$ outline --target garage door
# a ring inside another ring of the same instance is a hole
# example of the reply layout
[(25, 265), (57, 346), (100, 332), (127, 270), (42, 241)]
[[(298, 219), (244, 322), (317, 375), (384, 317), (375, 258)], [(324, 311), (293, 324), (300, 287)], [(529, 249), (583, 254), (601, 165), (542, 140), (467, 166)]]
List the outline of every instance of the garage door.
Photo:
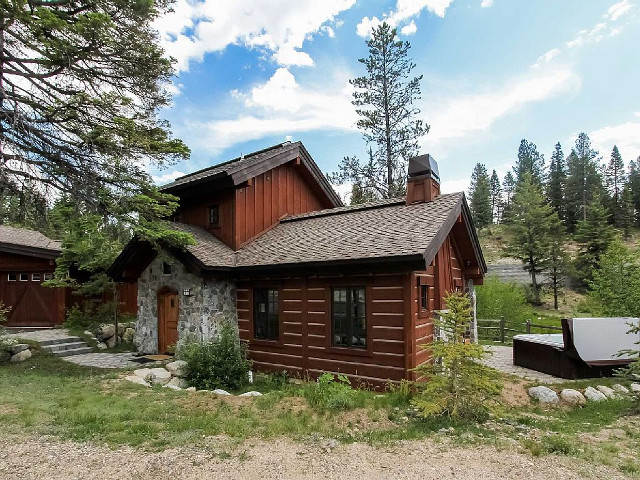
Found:
[(14, 273), (3, 273), (0, 279), (0, 301), (9, 309), (7, 326), (52, 326), (56, 324), (58, 306), (57, 289), (42, 286), (42, 282), (51, 278), (51, 273), (32, 273), (16, 272)]

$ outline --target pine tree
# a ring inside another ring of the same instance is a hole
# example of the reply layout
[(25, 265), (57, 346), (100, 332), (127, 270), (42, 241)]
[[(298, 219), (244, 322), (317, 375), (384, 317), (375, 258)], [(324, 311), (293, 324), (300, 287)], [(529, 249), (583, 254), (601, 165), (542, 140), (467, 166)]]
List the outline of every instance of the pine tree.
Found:
[(611, 158), (605, 170), (605, 177), (607, 190), (609, 194), (609, 208), (613, 225), (617, 228), (622, 228), (622, 222), (621, 199), (623, 190), (627, 180), (623, 160), (616, 145), (614, 146), (611, 154)]
[(635, 211), (633, 205), (633, 201), (631, 188), (629, 184), (628, 184), (623, 187), (619, 208), (619, 223), (618, 227), (622, 229), (625, 238), (629, 238), (631, 234), (631, 230), (635, 222)]
[(503, 180), (502, 186), (503, 192), (503, 198), (502, 221), (507, 223), (509, 215), (508, 214), (510, 207), (513, 195), (515, 191), (516, 182), (514, 177), (511, 171), (507, 171)]
[(558, 310), (558, 299), (560, 291), (564, 284), (567, 273), (569, 262), (569, 257), (566, 251), (566, 231), (556, 212), (550, 218), (548, 257), (544, 269), (547, 273), (549, 277), (554, 300), (554, 309)]
[(635, 221), (636, 225), (640, 225), (640, 156), (637, 162), (631, 161), (629, 165), (628, 182), (629, 187), (631, 191), (631, 198), (633, 206), (636, 216)]
[(549, 177), (547, 185), (547, 196), (548, 202), (557, 213), (560, 219), (563, 220), (565, 213), (565, 200), (564, 196), (566, 181), (566, 170), (564, 157), (560, 143), (558, 142), (551, 157), (549, 172)]
[(512, 256), (521, 260), (523, 267), (531, 276), (532, 286), (535, 304), (540, 304), (540, 288), (537, 277), (545, 268), (549, 261), (551, 229), (554, 217), (557, 216), (551, 207), (546, 203), (539, 186), (530, 173), (525, 173), (521, 181), (516, 188), (509, 214), (508, 230), (511, 234), (511, 240), (506, 251)]
[(355, 182), (352, 187), (350, 202), (351, 205), (356, 205), (371, 202), (377, 199), (374, 192), (370, 190), (363, 188), (360, 182)]
[(540, 186), (543, 184), (544, 174), (544, 156), (539, 153), (535, 144), (524, 139), (522, 139), (518, 151), (518, 157), (516, 165), (513, 169), (516, 176), (516, 182), (517, 184), (521, 183), (526, 173), (529, 173), (536, 184)]
[(485, 165), (477, 163), (474, 168), (471, 178), (469, 195), (470, 201), (470, 207), (475, 227), (479, 229), (491, 224), (492, 220), (491, 203), (491, 195), (490, 180)]
[(592, 149), (590, 139), (585, 133), (580, 133), (576, 142), (575, 146), (567, 160), (567, 176), (565, 192), (565, 201), (567, 208), (565, 220), (569, 232), (574, 232), (578, 221), (585, 220), (588, 205), (596, 195), (601, 196), (604, 189), (597, 156), (598, 152)]
[(500, 180), (497, 173), (495, 169), (494, 169), (491, 176), (490, 181), (491, 208), (492, 220), (493, 222), (498, 223), (500, 222), (501, 209), (502, 205), (502, 192)]
[(465, 293), (457, 292), (446, 295), (445, 300), (447, 310), (435, 322), (441, 334), (441, 338), (424, 347), (429, 351), (430, 356), (439, 360), (424, 363), (416, 369), (420, 375), (429, 379), (422, 387), (414, 403), (424, 417), (445, 415), (451, 417), (472, 420), (485, 420), (490, 412), (490, 401), (495, 400), (502, 390), (502, 381), (498, 372), (482, 364), (480, 360), (486, 357), (487, 353), (484, 346), (469, 342), (467, 336), (472, 321), (472, 310), (469, 298)]
[(353, 182), (360, 181), (363, 187), (374, 192), (382, 198), (391, 198), (403, 195), (406, 190), (406, 165), (409, 159), (418, 153), (418, 139), (429, 132), (429, 126), (416, 117), (421, 113), (415, 105), (421, 94), (420, 83), (422, 76), (410, 78), (411, 73), (416, 65), (408, 57), (410, 46), (409, 42), (396, 40), (397, 32), (385, 23), (373, 29), (371, 39), (367, 41), (370, 56), (357, 60), (366, 67), (367, 75), (349, 81), (354, 88), (353, 101), (359, 118), (357, 125), (370, 148), (368, 161), (362, 162), (356, 157), (344, 157), (339, 166), (339, 172), (333, 173), (330, 177), (335, 183)]
[(579, 248), (576, 260), (576, 270), (580, 280), (585, 287), (593, 277), (593, 272), (599, 268), (600, 259), (615, 237), (615, 233), (613, 227), (609, 224), (608, 219), (609, 215), (604, 205), (603, 200), (600, 194), (596, 193), (587, 207), (586, 214), (586, 220), (579, 220), (576, 230), (575, 238), (579, 244)]

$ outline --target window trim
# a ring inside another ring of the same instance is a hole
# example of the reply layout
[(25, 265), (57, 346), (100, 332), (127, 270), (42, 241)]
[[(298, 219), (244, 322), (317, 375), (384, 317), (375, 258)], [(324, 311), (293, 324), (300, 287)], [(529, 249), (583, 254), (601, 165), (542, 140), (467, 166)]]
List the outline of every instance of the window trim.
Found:
[[(31, 276), (31, 281), (34, 282), (42, 282), (42, 274), (40, 273), (32, 273)], [(37, 275), (37, 279), (36, 277)]]
[[(17, 282), (18, 280), (18, 274), (16, 273), (7, 273), (7, 282)], [(12, 280), (10, 277), (12, 274), (14, 277)]]
[[(208, 212), (208, 220), (209, 228), (220, 228), (221, 221), (220, 220), (220, 205), (218, 202), (217, 204), (213, 204), (209, 205)], [(215, 208), (217, 212), (216, 217), (217, 215), (217, 222), (212, 222), (212, 212), (214, 208)]]
[[(250, 309), (250, 343), (256, 345), (282, 346), (282, 342), (284, 326), (282, 311), (282, 304), (283, 300), (282, 295), (282, 289), (277, 286), (269, 285), (261, 286), (255, 286), (251, 288)], [(277, 296), (278, 332), (277, 338), (270, 339), (266, 338), (256, 338), (256, 290), (273, 290), (277, 292)]]
[[(168, 262), (164, 261), (162, 263), (162, 275), (165, 276), (169, 276), (173, 274), (173, 265)], [(166, 272), (167, 268), (165, 267), (168, 267), (168, 273)]]
[[(345, 284), (326, 285), (325, 290), (326, 317), (325, 324), (325, 351), (328, 353), (352, 356), (364, 356), (371, 357), (373, 353), (373, 342), (372, 309), (373, 305), (371, 284), (355, 283), (350, 282)], [(340, 346), (333, 343), (333, 293), (334, 289), (346, 289), (352, 289), (357, 288), (364, 289), (365, 295), (365, 306), (366, 338), (367, 342), (366, 347)]]
[(43, 281), (48, 281), (53, 279), (54, 275), (53, 273), (44, 273), (43, 276)]
[[(29, 280), (29, 274), (27, 273), (20, 273), (19, 276), (19, 281), (22, 282), (28, 282)], [(24, 276), (27, 278), (23, 279), (23, 277)]]

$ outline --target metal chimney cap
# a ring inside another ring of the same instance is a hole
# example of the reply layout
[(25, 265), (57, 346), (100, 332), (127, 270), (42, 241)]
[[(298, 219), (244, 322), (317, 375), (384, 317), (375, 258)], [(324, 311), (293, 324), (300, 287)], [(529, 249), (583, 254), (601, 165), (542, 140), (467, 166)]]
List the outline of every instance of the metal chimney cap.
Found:
[(439, 180), (439, 174), (438, 165), (434, 158), (429, 154), (413, 157), (409, 160), (408, 171), (408, 177), (414, 177), (426, 174), (431, 174), (435, 179)]

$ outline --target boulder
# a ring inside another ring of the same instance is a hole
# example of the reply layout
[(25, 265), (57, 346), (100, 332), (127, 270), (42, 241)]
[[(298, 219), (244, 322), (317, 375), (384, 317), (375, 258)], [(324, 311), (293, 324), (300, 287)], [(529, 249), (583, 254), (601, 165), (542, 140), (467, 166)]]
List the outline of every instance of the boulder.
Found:
[(11, 356), (10, 361), (10, 362), (15, 363), (21, 362), (29, 358), (31, 358), (32, 354), (30, 350), (28, 349), (26, 350), (20, 351), (20, 352)]
[(144, 379), (136, 375), (130, 375), (125, 377), (125, 380), (127, 380), (134, 383), (147, 387), (151, 386)]
[(196, 388), (194, 387), (189, 387), (184, 390), (191, 392), (195, 392), (196, 390)]
[(573, 405), (582, 405), (586, 403), (586, 400), (582, 393), (577, 390), (571, 389), (563, 389), (560, 394), (561, 399), (566, 403)]
[(11, 348), (11, 352), (14, 356), (15, 355), (30, 348), (28, 344), (16, 344)]
[(189, 387), (188, 383), (185, 379), (177, 377), (172, 377), (168, 383), (167, 382), (166, 386), (174, 386), (179, 388), (180, 389), (185, 389)]
[(259, 392), (255, 391), (251, 391), (238, 395), (241, 397), (249, 397), (262, 396), (263, 394)]
[(175, 385), (172, 385), (168, 383), (163, 385), (162, 384), (162, 388), (168, 388), (174, 390), (183, 390), (183, 389)]
[(621, 394), (627, 394), (629, 393), (629, 389), (626, 387), (620, 384), (614, 384), (612, 387), (614, 391), (615, 391)]
[(97, 348), (101, 350), (106, 350), (108, 348), (106, 344), (103, 342), (101, 342), (97, 344)]
[(126, 325), (121, 323), (119, 323), (118, 326), (118, 335), (121, 336), (123, 335), (126, 329)]
[(115, 325), (111, 324), (102, 324), (95, 330), (95, 335), (98, 341), (102, 342), (115, 335)]
[(585, 389), (584, 394), (585, 398), (590, 401), (594, 401), (597, 402), (606, 400), (607, 398), (604, 393), (590, 386)]
[(138, 369), (134, 370), (133, 374), (146, 381), (150, 378), (151, 372), (151, 368), (140, 368), (142, 369)]
[(95, 336), (94, 333), (88, 330), (85, 330), (83, 333), (88, 336), (92, 338), (96, 337)]
[(122, 341), (125, 343), (132, 343), (135, 334), (135, 330), (134, 329), (129, 327), (125, 329), (123, 334), (122, 335)]
[(165, 367), (173, 376), (180, 377), (185, 377), (187, 369), (187, 362), (182, 360), (178, 360), (167, 364)]
[(640, 393), (640, 383), (632, 383), (630, 386), (630, 388), (631, 392), (638, 393)]
[(606, 386), (598, 386), (595, 388), (601, 392), (608, 398), (612, 399), (617, 397), (615, 390)]
[(556, 392), (549, 388), (544, 386), (536, 386), (528, 389), (529, 396), (543, 404), (556, 404), (559, 402), (559, 398)]
[(114, 335), (113, 336), (105, 340), (104, 342), (108, 348), (112, 348), (116, 345), (116, 341), (117, 337), (118, 336)]
[(166, 369), (158, 367), (159, 368), (153, 368), (149, 369), (149, 382), (153, 385), (163, 385), (167, 383), (171, 380), (171, 375)]
[(223, 395), (230, 396), (232, 395), (228, 392), (222, 389), (216, 389), (211, 392), (217, 395)]

